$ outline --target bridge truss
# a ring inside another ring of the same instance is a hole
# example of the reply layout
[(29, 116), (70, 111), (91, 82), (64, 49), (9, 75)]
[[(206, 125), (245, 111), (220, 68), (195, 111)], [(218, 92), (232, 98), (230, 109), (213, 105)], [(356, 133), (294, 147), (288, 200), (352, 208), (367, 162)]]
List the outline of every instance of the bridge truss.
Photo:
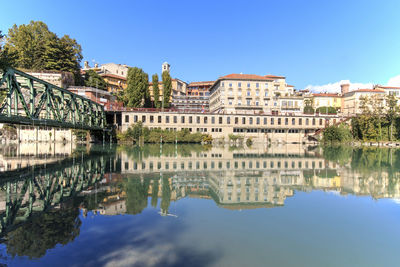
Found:
[(73, 93), (65, 89), (61, 88), (18, 70), (10, 68), (0, 72), (0, 90), (5, 91), (6, 95), (0, 105), (0, 123), (21, 124), (36, 126), (45, 126), (65, 128), (73, 128), (89, 130), (106, 130), (106, 116), (103, 106), (82, 96)]

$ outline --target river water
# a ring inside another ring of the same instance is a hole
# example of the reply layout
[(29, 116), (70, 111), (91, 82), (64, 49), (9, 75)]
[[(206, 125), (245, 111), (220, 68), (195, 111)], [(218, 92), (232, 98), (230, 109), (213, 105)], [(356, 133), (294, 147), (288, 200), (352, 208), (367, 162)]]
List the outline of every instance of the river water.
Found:
[(207, 147), (196, 145), (147, 145), (142, 147), (104, 146), (78, 147), (67, 145), (54, 145), (21, 144), (0, 147), (0, 169), (1, 263), (10, 266), (399, 266), (400, 222), (400, 150), (390, 149), (338, 147), (306, 147), (301, 145), (263, 146), (250, 148), (236, 147)]

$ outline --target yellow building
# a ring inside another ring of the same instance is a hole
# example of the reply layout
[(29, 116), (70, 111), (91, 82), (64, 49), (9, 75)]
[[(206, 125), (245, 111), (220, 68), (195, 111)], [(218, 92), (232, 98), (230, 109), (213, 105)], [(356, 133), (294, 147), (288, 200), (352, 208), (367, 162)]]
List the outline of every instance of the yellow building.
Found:
[(341, 109), (342, 103), (342, 96), (336, 93), (313, 93), (312, 95), (313, 107), (316, 109), (320, 107), (333, 107), (337, 109)]
[(118, 75), (106, 73), (101, 73), (100, 76), (104, 79), (107, 84), (107, 91), (113, 93), (114, 93), (125, 90), (127, 87), (127, 78)]
[[(179, 79), (173, 78), (175, 79), (171, 79), (171, 91), (170, 102), (172, 102), (172, 98), (175, 96), (185, 96), (186, 94), (188, 84), (185, 82)], [(159, 81), (159, 101), (162, 101), (163, 91), (163, 85), (162, 81)], [(149, 84), (149, 90), (152, 101), (154, 101), (153, 83), (151, 81)]]

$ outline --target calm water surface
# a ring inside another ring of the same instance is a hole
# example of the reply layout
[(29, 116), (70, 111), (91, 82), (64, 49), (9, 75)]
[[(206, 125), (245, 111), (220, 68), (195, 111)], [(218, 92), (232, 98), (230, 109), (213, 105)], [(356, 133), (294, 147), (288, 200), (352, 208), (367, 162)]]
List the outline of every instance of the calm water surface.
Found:
[(149, 145), (142, 147), (77, 147), (54, 145), (23, 144), (0, 147), (0, 175), (1, 263), (10, 266), (399, 266), (400, 222), (400, 150), (371, 148), (359, 149), (347, 147), (314, 148), (295, 145), (249, 148), (231, 147), (204, 147), (196, 145)]

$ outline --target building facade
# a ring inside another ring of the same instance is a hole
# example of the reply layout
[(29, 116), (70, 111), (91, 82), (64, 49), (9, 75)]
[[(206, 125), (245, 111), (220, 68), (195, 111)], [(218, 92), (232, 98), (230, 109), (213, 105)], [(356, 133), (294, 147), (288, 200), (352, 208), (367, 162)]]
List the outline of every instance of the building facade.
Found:
[(256, 113), (279, 114), (283, 104), (293, 107), (298, 107), (302, 105), (302, 99), (290, 97), (295, 95), (293, 86), (287, 86), (285, 77), (281, 76), (267, 75), (264, 76), (248, 74), (231, 74), (219, 78), (210, 88), (210, 111), (217, 113), (239, 114), (250, 113)]

